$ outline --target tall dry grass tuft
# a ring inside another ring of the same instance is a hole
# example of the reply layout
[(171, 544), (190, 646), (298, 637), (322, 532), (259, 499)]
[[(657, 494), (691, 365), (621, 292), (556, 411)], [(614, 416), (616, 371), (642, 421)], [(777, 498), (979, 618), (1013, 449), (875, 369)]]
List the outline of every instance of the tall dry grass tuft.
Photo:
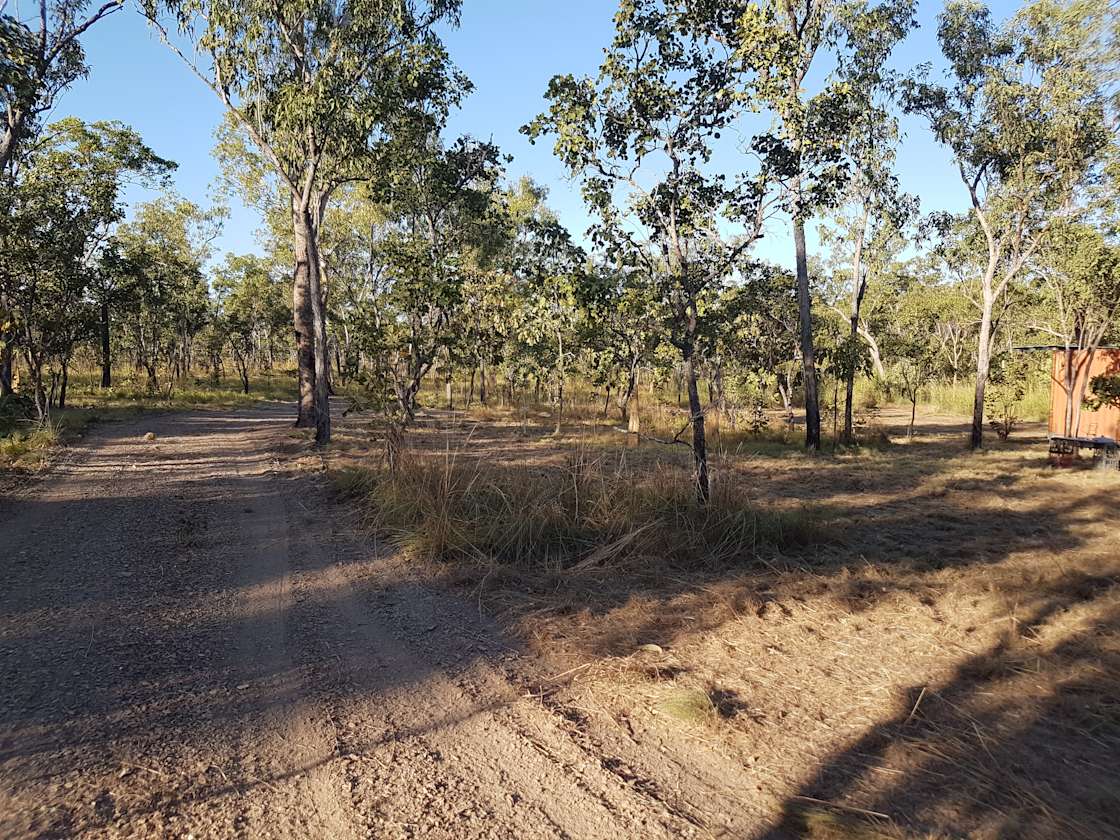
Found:
[(336, 473), (335, 484), (340, 493), (360, 499), (369, 527), (383, 534), (414, 560), (509, 566), (545, 574), (595, 570), (635, 564), (690, 568), (751, 563), (784, 550), (823, 540), (825, 532), (810, 510), (782, 511), (765, 509), (750, 501), (739, 487), (716, 485), (709, 506), (698, 504), (692, 479), (680, 468), (660, 467), (638, 475), (581, 449), (570, 450), (562, 466), (532, 468), (497, 466), (451, 452), (433, 456), (413, 451), (395, 470), (352, 468)]

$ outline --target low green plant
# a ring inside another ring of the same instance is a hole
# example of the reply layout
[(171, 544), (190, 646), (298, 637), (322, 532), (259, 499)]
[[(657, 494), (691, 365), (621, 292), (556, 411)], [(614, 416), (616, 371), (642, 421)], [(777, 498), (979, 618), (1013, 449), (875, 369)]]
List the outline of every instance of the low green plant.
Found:
[(984, 400), (986, 413), (989, 418), (989, 424), (1001, 440), (1006, 440), (1021, 420), (1021, 404), (1026, 392), (1028, 367), (1026, 358), (1020, 353), (1004, 353), (993, 360), (991, 373)]

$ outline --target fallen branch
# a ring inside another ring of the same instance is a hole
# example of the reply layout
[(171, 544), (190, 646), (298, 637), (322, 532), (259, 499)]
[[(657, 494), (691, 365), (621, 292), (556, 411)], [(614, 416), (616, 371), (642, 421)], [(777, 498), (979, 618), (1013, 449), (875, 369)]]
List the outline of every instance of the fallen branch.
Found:
[(629, 430), (618, 427), (612, 427), (619, 432), (628, 435), (635, 435), (641, 440), (646, 440), (665, 445), (681, 445), (689, 448), (693, 445), (686, 441), (680, 439), (681, 435), (691, 426), (696, 419), (705, 417), (706, 412), (703, 411), (696, 415), (690, 416), (682, 428), (670, 439), (661, 438), (639, 432), (630, 432)]

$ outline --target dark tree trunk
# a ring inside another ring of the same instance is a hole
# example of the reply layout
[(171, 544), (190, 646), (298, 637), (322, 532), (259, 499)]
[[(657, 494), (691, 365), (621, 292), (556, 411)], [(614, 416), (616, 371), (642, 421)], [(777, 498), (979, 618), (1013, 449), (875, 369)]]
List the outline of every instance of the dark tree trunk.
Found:
[(110, 329), (110, 311), (107, 301), (102, 301), (100, 308), (100, 319), (99, 323), (101, 362), (101, 388), (110, 388), (112, 384)]
[(692, 447), (696, 472), (696, 486), (698, 501), (703, 505), (707, 505), (710, 499), (710, 486), (708, 464), (706, 454), (705, 422), (698, 387), (697, 379), (692, 360), (693, 354), (692, 347), (684, 351), (686, 380), (693, 435)]
[(248, 356), (235, 351), (234, 358), (241, 382), (242, 390), (244, 394), (248, 395), (250, 391), (249, 362)]
[(315, 362), (310, 285), (311, 256), (310, 251), (310, 232), (297, 203), (293, 198), (293, 225), (295, 260), (293, 284), (293, 321), (296, 350), (299, 393), (296, 426), (304, 428), (316, 427), (316, 418), (314, 394), (315, 388)]
[(329, 356), (325, 303), (322, 284), (321, 261), (318, 249), (318, 232), (322, 205), (317, 205), (316, 211), (304, 210), (303, 223), (308, 233), (308, 294), (311, 306), (312, 324), (314, 382), (313, 395), (315, 418), (315, 441), (317, 445), (324, 445), (330, 442), (331, 436), (330, 398), (331, 390), (331, 372)]
[(797, 285), (803, 381), (805, 396), (806, 428), (805, 447), (810, 450), (819, 450), (821, 443), (821, 426), (811, 312), (811, 297), (809, 283), (804, 227), (803, 221), (799, 215), (794, 215), (793, 230), (795, 246)]
[(66, 406), (66, 401), (68, 382), (68, 361), (64, 361), (62, 365), (58, 401), (58, 406), (59, 410), (65, 410)]
[(625, 418), (627, 423), (628, 437), (630, 445), (637, 445), (640, 433), (640, 400), (639, 389), (635, 380), (633, 385), (630, 389), (630, 393), (625, 405), (624, 410)]
[(41, 425), (49, 420), (50, 406), (45, 388), (43, 383), (41, 358), (37, 358), (29, 349), (25, 348), (24, 353), (28, 376), (31, 380), (37, 418)]
[(9, 340), (5, 338), (0, 346), (0, 397), (12, 395), (13, 391), (13, 354), (12, 347)]

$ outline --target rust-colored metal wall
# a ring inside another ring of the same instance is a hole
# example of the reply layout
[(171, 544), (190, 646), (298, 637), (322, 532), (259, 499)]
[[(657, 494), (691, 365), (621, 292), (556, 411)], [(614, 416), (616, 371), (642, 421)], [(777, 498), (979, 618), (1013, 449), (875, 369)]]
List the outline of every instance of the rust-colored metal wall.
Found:
[[(1091, 360), (1086, 360), (1086, 351), (1075, 351), (1072, 355), (1072, 368), (1079, 373), (1073, 399), (1077, 399), (1083, 382), (1101, 374), (1120, 375), (1120, 349), (1096, 350)], [(1067, 360), (1066, 350), (1054, 350), (1053, 355), (1049, 426), (1049, 433), (1064, 436), (1067, 396), (1064, 388)], [(1090, 437), (1108, 437), (1120, 441), (1120, 410), (1109, 406), (1095, 412), (1082, 405), (1079, 426), (1072, 431), (1073, 436)]]

